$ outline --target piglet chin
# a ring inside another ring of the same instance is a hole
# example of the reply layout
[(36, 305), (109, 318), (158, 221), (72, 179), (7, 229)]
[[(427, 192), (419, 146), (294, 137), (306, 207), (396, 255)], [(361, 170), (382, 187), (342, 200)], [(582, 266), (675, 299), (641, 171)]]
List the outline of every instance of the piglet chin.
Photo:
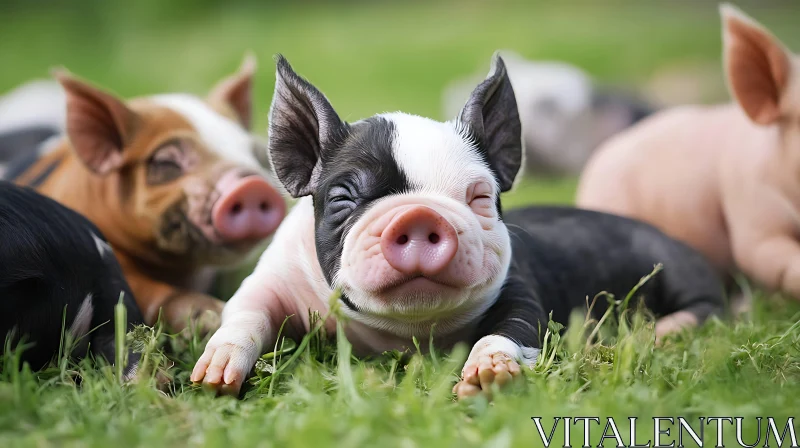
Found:
[(422, 276), (416, 276), (392, 282), (376, 291), (378, 295), (390, 297), (403, 297), (425, 295), (440, 295), (444, 293), (457, 291), (459, 287), (451, 285), (429, 278)]

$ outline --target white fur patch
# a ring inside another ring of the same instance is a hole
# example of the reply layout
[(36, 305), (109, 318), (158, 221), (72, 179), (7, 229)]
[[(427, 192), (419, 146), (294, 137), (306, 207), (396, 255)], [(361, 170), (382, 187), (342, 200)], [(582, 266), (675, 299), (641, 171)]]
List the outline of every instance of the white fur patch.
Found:
[(57, 82), (49, 80), (34, 80), (17, 87), (0, 98), (0, 131), (16, 129), (32, 126), (47, 126), (62, 130), (65, 129), (66, 112), (66, 96), (64, 90)]
[(183, 116), (193, 125), (208, 148), (213, 151), (222, 158), (247, 168), (263, 173), (263, 169), (253, 154), (254, 142), (250, 134), (235, 122), (214, 111), (211, 107), (195, 96), (184, 94), (165, 94), (152, 97), (152, 101), (161, 106), (169, 108)]
[(459, 132), (453, 122), (442, 123), (423, 117), (401, 113), (381, 114), (395, 126), (393, 154), (400, 169), (414, 188), (419, 192), (444, 195), (463, 202), (466, 189), (471, 183), (484, 180), (492, 184), (496, 183), (489, 168), (482, 159), (476, 147)]
[(137, 362), (128, 369), (127, 373), (124, 374), (123, 379), (124, 382), (128, 382), (133, 380), (137, 377), (139, 367), (139, 363)]
[(92, 300), (92, 294), (89, 293), (82, 302), (74, 319), (69, 329), (70, 334), (76, 339), (79, 339), (86, 335), (89, 331), (94, 310)]
[(542, 350), (530, 347), (524, 347), (503, 336), (495, 335), (490, 335), (482, 338), (474, 345), (469, 355), (466, 363), (467, 365), (473, 362), (477, 362), (480, 357), (500, 353), (505, 353), (522, 364), (532, 368)]
[(94, 241), (99, 254), (100, 254), (101, 258), (105, 257), (106, 253), (112, 253), (112, 249), (107, 242), (97, 236), (94, 232), (89, 232)]

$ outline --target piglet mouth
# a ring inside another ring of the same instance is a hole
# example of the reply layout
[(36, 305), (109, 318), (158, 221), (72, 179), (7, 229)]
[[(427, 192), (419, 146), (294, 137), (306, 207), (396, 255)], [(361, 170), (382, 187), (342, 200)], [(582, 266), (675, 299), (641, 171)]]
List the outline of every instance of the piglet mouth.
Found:
[(414, 294), (437, 293), (458, 289), (458, 287), (443, 281), (420, 274), (405, 276), (391, 281), (381, 286), (376, 293), (383, 295), (399, 295)]

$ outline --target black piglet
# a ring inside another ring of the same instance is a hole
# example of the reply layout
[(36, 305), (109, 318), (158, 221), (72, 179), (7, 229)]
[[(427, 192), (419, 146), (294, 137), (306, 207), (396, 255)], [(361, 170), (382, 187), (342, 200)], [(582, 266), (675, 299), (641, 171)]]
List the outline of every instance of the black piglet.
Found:
[[(58, 354), (62, 341), (62, 332), (67, 331), (74, 342), (69, 356), (80, 358), (90, 353), (113, 363), (115, 351), (114, 308), (123, 292), (123, 303), (127, 311), (127, 331), (144, 321), (120, 267), (103, 234), (86, 218), (56, 202), (33, 191), (7, 182), (0, 182), (0, 337), (5, 343), (9, 337), (13, 348), (22, 340), (25, 344), (21, 359), (35, 369), (42, 368)], [(138, 367), (139, 354), (128, 353), (124, 374), (131, 378)]]

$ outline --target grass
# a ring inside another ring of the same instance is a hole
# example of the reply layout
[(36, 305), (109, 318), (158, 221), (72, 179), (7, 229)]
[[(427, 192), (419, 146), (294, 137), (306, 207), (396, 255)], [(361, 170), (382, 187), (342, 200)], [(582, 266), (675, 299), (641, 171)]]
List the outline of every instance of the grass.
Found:
[[(589, 343), (584, 336), (595, 327), (577, 318), (563, 336), (552, 335), (539, 362), (513, 390), (496, 395), (494, 400), (454, 401), (450, 391), (469, 348), (431, 355), (390, 353), (370, 359), (352, 359), (347, 342), (313, 335), (296, 351), (261, 361), (243, 400), (213, 397), (188, 383), (188, 375), (205, 341), (143, 328), (128, 337), (143, 353), (151, 371), (171, 379), (167, 387), (155, 388), (155, 378), (121, 386), (116, 370), (84, 361), (76, 365), (63, 359), (40, 373), (19, 367), (18, 354), (6, 353), (0, 363), (0, 446), (405, 446), (541, 446), (532, 416), (541, 416), (547, 432), (556, 416), (612, 416), (625, 423), (627, 417), (680, 416), (770, 416), (783, 419), (797, 412), (800, 382), (800, 303), (758, 293), (752, 315), (734, 322), (713, 321), (697, 331), (680, 335), (658, 349), (652, 347), (652, 327), (634, 315), (629, 325), (606, 320)], [(556, 58), (575, 63), (606, 82), (641, 84), (664, 67), (689, 61), (719, 62), (719, 24), (713, 2), (536, 2), (369, 2), (278, 4), (272, 2), (92, 1), (49, 4), (11, 0), (2, 4), (0, 92), (32, 77), (45, 77), (50, 66), (60, 64), (125, 96), (172, 90), (203, 92), (220, 77), (234, 69), (247, 48), (255, 51), (261, 62), (256, 89), (257, 130), (264, 129), (273, 80), (271, 54), (282, 52), (329, 96), (343, 117), (352, 119), (395, 108), (440, 118), (440, 90), (448, 80), (488, 68), (488, 57), (496, 48), (512, 48), (531, 58)], [(574, 192), (575, 180), (526, 180), (502, 199), (507, 208), (533, 203), (570, 203)], [(745, 8), (794, 48), (800, 48), (800, 32), (795, 22), (797, 6), (772, 1), (745, 4)], [(652, 439), (652, 424), (641, 425), (638, 441)], [(583, 433), (577, 425), (572, 430), (573, 447), (581, 445)], [(744, 432), (746, 442), (756, 440), (753, 419)], [(708, 445), (716, 439), (711, 426), (704, 435)], [(601, 428), (592, 433), (592, 445), (598, 445)], [(627, 442), (628, 424), (620, 425)]]
[[(6, 354), (0, 384), (0, 445), (5, 446), (137, 446), (320, 446), (540, 446), (532, 417), (540, 416), (548, 429), (556, 416), (609, 416), (626, 423), (628, 417), (681, 416), (694, 423), (699, 416), (745, 416), (745, 440), (756, 440), (754, 416), (770, 416), (784, 422), (797, 411), (796, 400), (800, 385), (800, 305), (760, 297), (751, 318), (732, 325), (714, 320), (697, 332), (681, 334), (659, 349), (653, 349), (652, 326), (634, 314), (630, 326), (607, 320), (597, 332), (599, 339), (587, 343), (584, 335), (596, 325), (575, 316), (569, 331), (562, 336), (551, 333), (537, 365), (512, 390), (498, 394), (490, 405), (484, 398), (463, 402), (454, 401), (450, 391), (468, 349), (460, 346), (449, 354), (389, 353), (366, 361), (352, 358), (346, 340), (331, 341), (318, 333), (308, 337), (302, 350), (259, 363), (244, 400), (216, 398), (188, 383), (187, 374), (203, 342), (141, 329), (133, 337), (151, 366), (167, 367), (161, 347), (182, 352), (168, 361), (175, 364), (167, 370), (174, 379), (166, 393), (156, 390), (153, 379), (122, 387), (111, 367), (97, 369), (86, 361), (76, 366), (64, 361), (43, 372), (18, 371), (14, 356)], [(650, 438), (652, 427), (641, 425), (637, 438), (641, 441)], [(581, 444), (582, 430), (573, 429), (573, 444)], [(601, 432), (595, 428), (591, 442), (596, 446)], [(707, 441), (716, 440), (711, 427), (705, 435)], [(620, 427), (623, 439), (628, 440), (627, 425)], [(729, 428), (724, 437), (733, 440)]]

